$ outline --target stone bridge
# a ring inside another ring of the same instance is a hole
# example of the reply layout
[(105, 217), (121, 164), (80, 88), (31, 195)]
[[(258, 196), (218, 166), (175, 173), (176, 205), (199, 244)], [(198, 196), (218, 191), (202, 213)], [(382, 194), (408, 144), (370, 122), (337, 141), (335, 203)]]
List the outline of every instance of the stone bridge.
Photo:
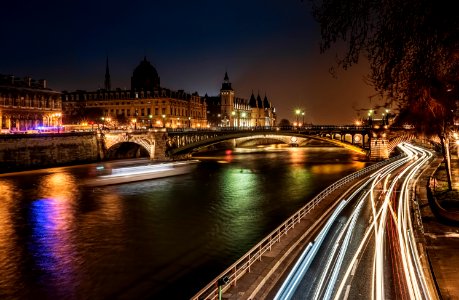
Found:
[(150, 159), (158, 159), (162, 160), (167, 158), (166, 156), (168, 148), (168, 136), (166, 130), (162, 129), (163, 130), (146, 130), (124, 131), (104, 131), (98, 134), (98, 138), (103, 152), (102, 156), (106, 158), (108, 151), (115, 151), (122, 143), (134, 143), (140, 146), (148, 152)]
[(150, 159), (185, 158), (190, 157), (192, 153), (204, 148), (223, 142), (231, 142), (234, 147), (243, 145), (250, 141), (261, 139), (277, 141), (294, 146), (301, 146), (306, 144), (309, 140), (314, 139), (328, 142), (368, 156), (373, 160), (379, 160), (387, 158), (396, 145), (402, 141), (411, 139), (413, 136), (404, 130), (396, 129), (378, 128), (366, 126), (318, 126), (303, 127), (271, 127), (249, 128), (235, 128), (221, 127), (214, 129), (156, 129), (129, 131), (112, 131), (100, 133), (100, 139), (104, 152), (112, 151), (122, 143), (130, 142), (140, 145), (148, 152)]

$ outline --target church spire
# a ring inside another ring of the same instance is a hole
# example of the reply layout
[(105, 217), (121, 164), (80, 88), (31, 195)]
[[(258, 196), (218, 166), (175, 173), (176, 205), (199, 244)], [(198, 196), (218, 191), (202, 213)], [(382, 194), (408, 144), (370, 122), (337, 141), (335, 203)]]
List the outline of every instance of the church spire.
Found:
[(105, 80), (104, 84), (105, 88), (105, 90), (110, 91), (111, 89), (111, 82), (109, 68), (108, 60), (108, 56), (107, 55), (106, 61), (106, 65)]
[(231, 83), (229, 81), (229, 77), (227, 73), (228, 72), (225, 72), (224, 81), (222, 84), (222, 88), (220, 89), (225, 90), (232, 90)]

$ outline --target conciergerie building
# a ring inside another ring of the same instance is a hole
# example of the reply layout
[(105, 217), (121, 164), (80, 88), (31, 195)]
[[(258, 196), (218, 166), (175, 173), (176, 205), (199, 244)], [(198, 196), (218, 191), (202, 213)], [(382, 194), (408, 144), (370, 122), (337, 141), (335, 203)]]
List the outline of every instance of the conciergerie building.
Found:
[(249, 100), (235, 97), (235, 93), (231, 86), (226, 72), (219, 95), (212, 97), (207, 96), (202, 97), (196, 92), (191, 94), (181, 90), (174, 91), (161, 86), (159, 75), (154, 66), (145, 57), (133, 71), (130, 90), (112, 89), (108, 62), (107, 58), (104, 88), (91, 92), (80, 90), (62, 93), (63, 117), (65, 124), (98, 124), (103, 123), (108, 127), (124, 124), (132, 128), (146, 128), (157, 127), (180, 128), (234, 127), (274, 126), (276, 118), (274, 105), (265, 97), (262, 101), (259, 95), (256, 99), (253, 94)]

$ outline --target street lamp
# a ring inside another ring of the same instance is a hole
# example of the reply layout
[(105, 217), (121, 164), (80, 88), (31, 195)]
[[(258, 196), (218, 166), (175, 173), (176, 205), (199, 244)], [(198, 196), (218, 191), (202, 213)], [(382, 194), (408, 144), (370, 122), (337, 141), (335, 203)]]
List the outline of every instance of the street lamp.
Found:
[(303, 127), (305, 125), (304, 120), (305, 113), (303, 110), (301, 114), (302, 114), (302, 121)]
[(246, 126), (248, 124), (245, 124), (246, 112), (242, 112), (241, 114), (242, 120), (242, 126)]
[(166, 117), (164, 113), (162, 116), (163, 122), (163, 126), (164, 128), (166, 124), (165, 123), (165, 117)]
[(147, 117), (149, 117), (149, 128), (152, 128), (152, 117), (153, 117), (151, 114)]
[(133, 118), (132, 121), (133, 124), (134, 122), (134, 130), (138, 129), (136, 127), (136, 125), (137, 119), (135, 118)]
[(298, 124), (299, 120), (299, 116), (301, 112), (300, 109), (296, 109), (295, 111), (296, 117), (296, 124)]
[(189, 126), (187, 127), (191, 128), (191, 117), (188, 117), (188, 124)]

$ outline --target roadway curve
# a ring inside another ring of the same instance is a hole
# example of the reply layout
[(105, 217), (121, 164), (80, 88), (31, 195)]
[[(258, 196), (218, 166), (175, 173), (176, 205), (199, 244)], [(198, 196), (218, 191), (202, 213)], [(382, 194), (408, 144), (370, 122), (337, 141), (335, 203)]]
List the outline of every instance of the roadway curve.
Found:
[(425, 166), (432, 156), (427, 150), (408, 144), (400, 144), (400, 149), (408, 155), (383, 167), (372, 174), (345, 199), (340, 201), (316, 237), (314, 241), (308, 244), (280, 287), (274, 299), (424, 299), (436, 299), (436, 292), (430, 290), (420, 260), (412, 226), (410, 210), (410, 200), (412, 188), (419, 174), (419, 169)]

